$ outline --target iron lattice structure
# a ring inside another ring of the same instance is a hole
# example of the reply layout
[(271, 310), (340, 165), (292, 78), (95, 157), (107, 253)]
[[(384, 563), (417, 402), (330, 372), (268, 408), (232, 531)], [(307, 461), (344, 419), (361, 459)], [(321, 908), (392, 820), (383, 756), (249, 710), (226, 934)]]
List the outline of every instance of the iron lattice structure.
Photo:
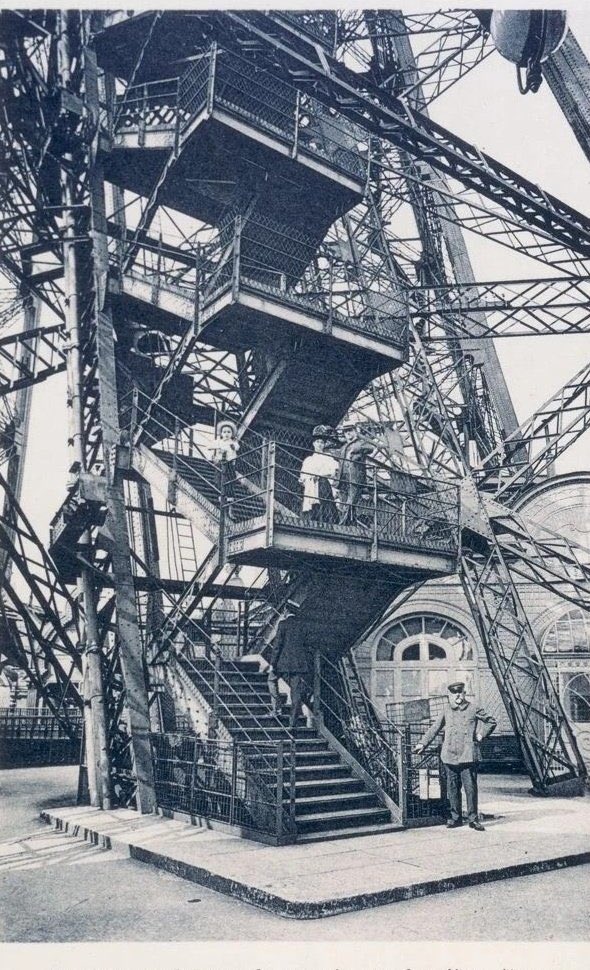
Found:
[[(249, 625), (237, 628), (245, 646), (272, 638), (277, 615), (288, 597), (306, 602), (322, 568), (307, 558), (258, 562), (246, 585), (240, 576), (241, 521), (263, 520), (268, 549), (279, 526), (297, 527), (292, 479), (314, 424), (355, 414), (382, 439), (373, 484), (371, 559), (393, 538), (395, 515), (391, 477), (410, 456), (427, 486), (403, 508), (415, 522), (413, 543), (425, 553), (443, 549), (445, 536), (460, 527), (459, 575), (535, 787), (542, 791), (579, 790), (586, 771), (518, 594), (516, 576), (589, 609), (588, 552), (526, 520), (513, 509), (523, 490), (542, 476), (590, 424), (589, 371), (586, 365), (529, 420), (519, 426), (490, 337), (588, 332), (590, 219), (429, 119), (428, 106), (494, 52), (478, 17), (468, 11), (405, 15), (395, 11), (319, 13), (5, 11), (1, 25), (3, 95), (0, 136), (6, 174), (1, 189), (2, 266), (11, 295), (1, 313), (0, 388), (4, 507), (1, 523), (4, 588), (1, 605), (8, 659), (21, 667), (67, 725), (67, 699), (83, 707), (89, 788), (96, 805), (131, 804), (146, 812), (156, 804), (149, 727), (159, 724), (162, 669), (190, 641), (211, 641), (215, 610), (248, 606)], [(69, 476), (65, 500), (53, 519), (49, 550), (39, 541), (19, 503), (31, 386), (67, 371)], [(291, 320), (307, 314), (324, 341), (381, 348), (364, 373), (334, 351), (345, 389), (331, 411), (314, 409), (304, 397), (324, 376), (309, 338), (239, 337), (240, 318), (250, 326), (264, 300), (264, 314)], [(277, 142), (277, 173), (260, 181), (261, 154), (234, 172), (221, 152), (212, 171), (198, 151), (199, 124), (220, 117), (251, 127), (260, 143)], [(539, 278), (478, 283), (470, 263), (464, 229), (543, 265)], [(206, 451), (207, 432), (228, 416), (241, 425), (241, 468), (230, 495)], [(329, 170), (341, 193), (307, 208), (286, 175), (286, 158), (307, 173)], [(375, 617), (397, 594), (405, 598), (426, 577), (399, 567), (374, 600)], [(223, 299), (238, 309), (226, 325), (215, 328)], [(459, 524), (447, 508), (453, 488), (461, 493)], [(348, 563), (338, 581), (355, 589), (355, 563)], [(60, 690), (47, 692), (47, 671), (52, 671)], [(203, 557), (198, 534), (212, 547)], [(336, 595), (325, 576), (326, 597)]]

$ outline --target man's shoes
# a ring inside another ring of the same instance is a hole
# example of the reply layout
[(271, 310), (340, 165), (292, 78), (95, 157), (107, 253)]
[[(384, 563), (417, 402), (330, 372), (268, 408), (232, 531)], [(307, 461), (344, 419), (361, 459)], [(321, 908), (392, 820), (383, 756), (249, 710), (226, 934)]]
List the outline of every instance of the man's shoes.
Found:
[(477, 820), (474, 820), (469, 822), (469, 827), (474, 830), (482, 832), (485, 831), (485, 827)]
[(459, 820), (455, 820), (451, 819), (446, 822), (446, 827), (449, 828), (454, 828), (461, 827), (463, 823)]

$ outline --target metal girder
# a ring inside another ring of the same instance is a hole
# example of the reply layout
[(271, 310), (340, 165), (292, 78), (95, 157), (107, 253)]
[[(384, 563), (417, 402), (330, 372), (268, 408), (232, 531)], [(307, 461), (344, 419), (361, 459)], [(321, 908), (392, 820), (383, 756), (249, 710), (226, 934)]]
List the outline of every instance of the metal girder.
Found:
[(484, 501), (496, 539), (503, 552), (504, 558), (512, 573), (536, 584), (590, 612), (590, 550), (528, 518), (513, 510), (507, 509), (490, 500)]
[[(242, 53), (264, 63), (301, 89), (312, 88), (314, 96), (340, 112), (365, 130), (396, 146), (497, 203), (520, 222), (584, 257), (590, 257), (590, 219), (420, 113), (400, 104), (397, 100), (327, 55), (302, 35), (297, 37), (287, 32), (272, 14), (229, 12), (212, 16), (212, 27), (223, 27), (224, 45), (238, 47)], [(227, 27), (233, 27), (232, 37)]]
[(502, 551), (496, 542), (490, 541), (484, 551), (464, 547), (460, 563), (460, 573), (464, 589), (485, 650), (489, 665), (501, 689), (502, 696), (520, 744), (524, 760), (536, 790), (543, 793), (582, 794), (586, 771), (573, 734), (523, 608)]
[[(4, 573), (0, 606), (7, 628), (14, 628), (17, 634), (12, 644), (20, 664), (55, 714), (61, 719), (66, 716), (56, 698), (47, 691), (44, 676), (48, 669), (52, 669), (62, 690), (62, 700), (68, 692), (75, 700), (78, 694), (71, 686), (72, 672), (81, 669), (80, 624), (80, 607), (61, 581), (53, 563), (21, 507), (14, 489), (0, 472), (0, 487), (3, 492), (3, 510), (0, 516), (0, 550), (2, 554)], [(30, 603), (26, 603), (10, 578), (10, 571), (17, 572), (29, 593)]]
[[(483, 644), (490, 667), (495, 677), (515, 731), (521, 742), (525, 763), (535, 786), (541, 791), (578, 793), (582, 790), (586, 772), (574, 736), (544, 662), (543, 655), (534, 635), (494, 529), (494, 520), (489, 518), (484, 498), (478, 491), (465, 460), (451, 420), (447, 417), (444, 399), (418, 334), (414, 333), (412, 349), (421, 362), (421, 370), (427, 378), (427, 396), (431, 409), (440, 414), (445, 423), (440, 431), (447, 433), (447, 447), (454, 459), (456, 473), (463, 477), (462, 492), (463, 540), (459, 564), (460, 578)], [(418, 461), (423, 468), (432, 469), (432, 455), (428, 440), (423, 439), (409, 405), (407, 409), (408, 427)], [(401, 387), (400, 393), (412, 393), (407, 387)]]
[(565, 116), (579, 144), (587, 158), (590, 159), (590, 64), (570, 28), (558, 50), (549, 57), (542, 66), (543, 75)]
[[(418, 16), (412, 22), (412, 16), (395, 11), (369, 11), (347, 15), (346, 10), (341, 16), (342, 22), (339, 32), (342, 37), (341, 47), (345, 53), (353, 44), (362, 50), (368, 38), (375, 50), (379, 52), (379, 72), (375, 79), (392, 90), (400, 100), (422, 108), (431, 103), (495, 51), (494, 45), (471, 10), (457, 11), (452, 18), (440, 12), (430, 16)], [(410, 68), (400, 63), (396, 55), (400, 38), (406, 38), (417, 32), (422, 38), (429, 37), (429, 42), (416, 54), (414, 65)], [(368, 57), (367, 69), (373, 68), (373, 76), (378, 73)]]
[(65, 353), (63, 348), (64, 332), (62, 324), (18, 332), (0, 339), (0, 396), (40, 383), (49, 377), (64, 371), (66, 367)]
[[(436, 205), (436, 189), (446, 191), (447, 187), (444, 177), (430, 168), (427, 182), (415, 182), (412, 177), (415, 170), (415, 162), (405, 153), (400, 153), (400, 162), (404, 174), (403, 183), (406, 187), (422, 245), (422, 253), (419, 264), (418, 282), (437, 285), (447, 283), (451, 274), (456, 281), (469, 284), (476, 280), (461, 228), (451, 221), (442, 219)], [(485, 441), (511, 432), (517, 425), (516, 415), (494, 345), (486, 345), (474, 354), (469, 331), (449, 356), (454, 359), (458, 372), (462, 374), (462, 389), (468, 422), (463, 429), (485, 449)], [(411, 71), (415, 64), (415, 54), (407, 36), (394, 36), (392, 44), (401, 67)], [(380, 203), (384, 219), (387, 219), (392, 205), (398, 204), (395, 198), (388, 198), (389, 179), (384, 169), (378, 171), (380, 189)], [(398, 11), (385, 10), (378, 12), (378, 22), (386, 31), (404, 22), (404, 16)], [(470, 354), (473, 361), (482, 365), (471, 377), (462, 355), (459, 351)], [(447, 334), (455, 329), (453, 320), (444, 319), (443, 331)], [(416, 99), (420, 97), (421, 90), (418, 86), (415, 92)], [(379, 50), (375, 48), (375, 55), (379, 58)], [(478, 392), (481, 388), (482, 393), (478, 402)]]
[(590, 261), (588, 257), (554, 237), (551, 232), (532, 227), (523, 219), (506, 209), (501, 201), (495, 201), (461, 182), (459, 177), (446, 176), (442, 178), (436, 175), (435, 168), (428, 162), (412, 157), (409, 165), (403, 166), (391, 152), (381, 167), (381, 177), (392, 199), (399, 203), (404, 202), (411, 203), (413, 185), (430, 191), (429, 208), (442, 224), (478, 235), (496, 244), (550, 267), (553, 272), (560, 269), (564, 274), (587, 276), (590, 272)]
[(567, 277), (463, 283), (414, 287), (410, 292), (413, 318), (420, 324), (424, 339), (450, 340), (468, 337), (472, 339), (520, 336), (586, 334), (590, 333), (590, 277), (571, 277)]
[[(485, 457), (484, 464), (485, 471), (479, 477), (480, 486), (493, 492), (496, 498), (504, 496), (508, 504), (513, 504), (536, 478), (544, 473), (590, 426), (590, 363), (588, 363), (569, 380), (511, 435), (507, 437), (503, 445)], [(510, 462), (510, 467), (498, 467), (516, 447), (519, 453)]]

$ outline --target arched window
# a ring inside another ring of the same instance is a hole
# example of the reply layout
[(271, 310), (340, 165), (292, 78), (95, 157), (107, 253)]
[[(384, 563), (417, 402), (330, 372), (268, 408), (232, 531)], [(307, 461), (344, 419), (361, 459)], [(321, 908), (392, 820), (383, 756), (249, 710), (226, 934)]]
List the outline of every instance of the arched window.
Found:
[(569, 719), (575, 724), (590, 723), (590, 678), (587, 673), (562, 674), (562, 696), (564, 708)]
[(465, 681), (468, 694), (474, 695), (477, 686), (474, 681), (476, 671), (473, 643), (468, 634), (451, 621), (443, 617), (429, 614), (410, 616), (396, 622), (383, 634), (376, 648), (374, 671), (375, 697), (385, 702), (402, 702), (443, 695), (450, 679), (461, 679)]
[(544, 632), (542, 639), (542, 651), (549, 655), (554, 654), (590, 652), (590, 617), (577, 606), (568, 610), (551, 623)]

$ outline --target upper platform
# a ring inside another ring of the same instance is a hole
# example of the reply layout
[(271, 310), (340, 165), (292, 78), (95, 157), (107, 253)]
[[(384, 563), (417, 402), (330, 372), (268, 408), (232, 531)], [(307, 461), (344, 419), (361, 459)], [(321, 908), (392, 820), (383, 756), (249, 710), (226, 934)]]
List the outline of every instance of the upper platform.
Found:
[(148, 198), (168, 164), (168, 170), (159, 190), (159, 202), (215, 225), (231, 207), (243, 208), (256, 196), (255, 207), (265, 215), (300, 228), (317, 240), (322, 238), (330, 224), (359, 201), (364, 193), (369, 155), (366, 134), (342, 116), (273, 75), (254, 67), (241, 57), (214, 46), (195, 55), (190, 67), (180, 76), (132, 85), (117, 98), (113, 113), (112, 140), (105, 159), (107, 177), (117, 184)]
[[(459, 500), (457, 487), (441, 482), (435, 487), (430, 479), (370, 465), (350, 521), (346, 521), (343, 493), (327, 480), (319, 483), (321, 503), (305, 511), (304, 486), (301, 475), (302, 461), (297, 449), (269, 442), (240, 456), (238, 466), (248, 471), (245, 475), (229, 476), (224, 491), (222, 526), (228, 559), (253, 565), (288, 568), (294, 564), (355, 564), (355, 568), (379, 566), (380, 575), (426, 578), (431, 575), (449, 575), (455, 571), (459, 544)], [(365, 467), (347, 459), (348, 475), (363, 480)], [(246, 497), (239, 493), (241, 477), (249, 479), (250, 492)], [(358, 474), (353, 476), (350, 468), (358, 466)]]
[(288, 347), (303, 334), (316, 339), (320, 356), (329, 354), (331, 346), (347, 350), (363, 370), (367, 366), (360, 359), (370, 359), (368, 378), (400, 364), (406, 358), (408, 307), (403, 293), (395, 293), (386, 279), (374, 279), (372, 287), (362, 291), (349, 263), (326, 245), (320, 248), (309, 266), (314, 244), (308, 235), (258, 215), (226, 221), (216, 238), (195, 251), (142, 246), (132, 267), (121, 277), (121, 297), (136, 304), (143, 322), (158, 329), (181, 332), (189, 321), (194, 323), (199, 340), (214, 347), (228, 351)]

